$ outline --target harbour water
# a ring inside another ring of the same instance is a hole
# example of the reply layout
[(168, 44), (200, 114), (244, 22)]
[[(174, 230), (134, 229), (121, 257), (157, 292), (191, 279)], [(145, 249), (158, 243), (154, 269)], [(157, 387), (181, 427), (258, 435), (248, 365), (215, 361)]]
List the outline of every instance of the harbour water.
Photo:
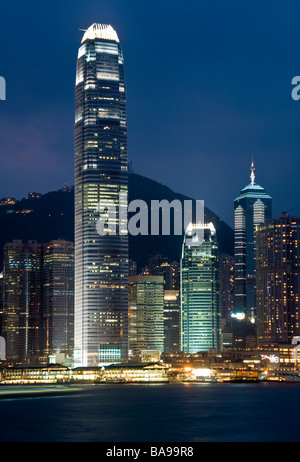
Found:
[(277, 383), (241, 384), (215, 384), (187, 383), (185, 384), (168, 384), (144, 385), (124, 384), (83, 386), (71, 393), (60, 393), (51, 395), (51, 393), (2, 398), (0, 402), (0, 442), (172, 442), (298, 442), (300, 438), (298, 423), (300, 411), (300, 383), (288, 384)]

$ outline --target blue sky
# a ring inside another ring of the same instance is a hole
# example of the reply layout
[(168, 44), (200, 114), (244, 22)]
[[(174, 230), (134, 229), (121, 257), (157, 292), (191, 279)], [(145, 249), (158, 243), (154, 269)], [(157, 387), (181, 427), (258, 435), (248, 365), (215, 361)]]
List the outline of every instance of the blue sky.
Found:
[(124, 51), (127, 92), (128, 126), (128, 155), (135, 171), (165, 184), (176, 191), (201, 200), (231, 225), (233, 221), (233, 200), (249, 181), (251, 156), (255, 159), (257, 181), (273, 198), (273, 210), (276, 217), (281, 211), (300, 206), (299, 189), (300, 155), (300, 102), (291, 98), (291, 79), (300, 73), (299, 28), (300, 2), (221, 0), (198, 1), (156, 0), (150, 2), (142, 0), (76, 1), (18, 1), (1, 4), (0, 31), (0, 73), (7, 81), (7, 102), (0, 101), (0, 196), (26, 197), (29, 191), (47, 192), (73, 183), (73, 149), (74, 87), (76, 60), (83, 29), (88, 28), (93, 22), (110, 23), (117, 31)]

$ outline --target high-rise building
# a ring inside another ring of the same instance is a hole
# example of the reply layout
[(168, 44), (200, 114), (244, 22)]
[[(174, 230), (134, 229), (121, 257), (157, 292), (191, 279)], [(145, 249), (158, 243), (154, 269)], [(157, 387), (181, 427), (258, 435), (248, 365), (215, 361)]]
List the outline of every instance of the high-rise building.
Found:
[[(75, 100), (75, 348), (74, 357), (75, 363), (87, 366), (124, 360), (128, 359), (128, 250), (127, 213), (128, 179), (127, 149), (126, 95), (124, 77), (124, 61), (119, 39), (115, 30), (109, 25), (93, 24), (83, 35), (77, 61)], [(104, 222), (103, 229), (99, 232), (99, 220)], [(113, 205), (115, 214), (107, 214), (107, 210), (111, 211)]]
[(221, 302), (221, 322), (222, 344), (222, 350), (233, 347), (233, 326), (234, 324), (232, 316), (234, 312), (234, 257), (226, 254), (222, 254), (220, 258), (220, 280)]
[(70, 356), (73, 350), (74, 336), (74, 256), (73, 243), (60, 240), (44, 244), (39, 244), (34, 241), (26, 243), (19, 241), (14, 241), (5, 245), (4, 250), (3, 293), (3, 311), (2, 315), (3, 325), (2, 334), (6, 341), (7, 359), (17, 362), (26, 362), (34, 358), (46, 359), (49, 355), (60, 353)]
[(42, 354), (48, 356), (62, 353), (71, 358), (73, 354), (74, 336), (74, 247), (73, 243), (62, 240), (56, 240), (43, 245), (43, 307), (41, 311), (41, 322)]
[(221, 312), (222, 322), (229, 328), (231, 324), (231, 315), (234, 309), (234, 256), (226, 255), (222, 254), (220, 258), (220, 264), (221, 286)]
[(129, 276), (133, 276), (137, 275), (137, 265), (136, 261), (135, 261), (131, 259), (129, 259)]
[(4, 246), (3, 293), (3, 320), (2, 333), (6, 343), (6, 356), (8, 360), (19, 362), (23, 362), (33, 355), (40, 354), (41, 343), (40, 338), (41, 333), (40, 328), (40, 320), (42, 305), (42, 245), (32, 241), (26, 244), (21, 241), (14, 241)]
[(272, 218), (272, 198), (268, 195), (263, 188), (255, 183), (255, 173), (254, 163), (252, 162), (251, 167), (250, 184), (244, 188), (234, 202), (234, 208), (235, 256), (235, 290), (234, 314), (238, 316), (244, 316), (247, 321), (255, 323), (256, 300), (255, 291), (255, 227)]
[(148, 262), (147, 267), (149, 274), (154, 275), (155, 275), (155, 272), (160, 268), (162, 264), (164, 264), (168, 263), (168, 257), (165, 256), (158, 253), (151, 255), (148, 258)]
[(292, 338), (300, 335), (300, 221), (300, 217), (291, 216), (285, 213), (275, 219), (257, 227), (256, 235), (256, 246), (257, 258), (256, 262), (257, 286), (257, 336), (259, 344), (282, 343), (290, 343)]
[[(183, 352), (190, 353), (204, 352), (213, 349), (220, 351), (221, 345), (221, 318), (220, 295), (220, 264), (217, 238), (215, 229), (212, 223), (208, 224), (200, 225), (190, 225), (187, 229), (184, 239), (181, 262), (181, 347)], [(199, 240), (197, 234), (192, 237), (198, 226), (202, 228), (204, 232), (204, 237), (203, 241)]]
[(164, 353), (175, 353), (181, 351), (180, 334), (180, 294), (179, 290), (165, 290), (164, 293)]
[(171, 261), (166, 257), (160, 254), (155, 255), (151, 255), (148, 259), (148, 263), (146, 267), (142, 271), (143, 274), (156, 275), (163, 275), (164, 278), (165, 290), (180, 290), (180, 267), (179, 263), (175, 261)]
[(130, 356), (136, 357), (140, 355), (141, 351), (146, 350), (158, 350), (163, 353), (164, 347), (164, 283), (163, 276), (141, 275), (129, 277), (129, 346)]
[(2, 332), (3, 316), (3, 281), (4, 283), (3, 276), (3, 272), (1, 272), (0, 275), (0, 336), (2, 336)]
[(180, 266), (178, 262), (172, 261), (173, 262), (168, 263), (170, 262), (163, 263), (158, 267), (154, 273), (158, 275), (162, 274), (164, 278), (165, 290), (171, 291), (174, 290), (179, 290), (180, 288)]

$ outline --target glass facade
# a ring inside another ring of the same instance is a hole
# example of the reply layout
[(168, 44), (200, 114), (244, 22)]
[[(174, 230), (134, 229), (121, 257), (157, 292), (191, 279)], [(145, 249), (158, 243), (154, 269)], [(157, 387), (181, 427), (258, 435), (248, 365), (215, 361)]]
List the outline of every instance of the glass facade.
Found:
[(165, 290), (164, 295), (164, 353), (174, 353), (179, 352), (181, 348), (180, 339), (180, 290)]
[(73, 243), (60, 240), (44, 244), (39, 244), (34, 241), (26, 243), (15, 241), (6, 244), (4, 248), (3, 301), (3, 335), (6, 341), (7, 359), (17, 362), (25, 362), (37, 357), (46, 359), (50, 355), (56, 353), (64, 353), (70, 356), (73, 350), (74, 328), (74, 252)]
[(234, 200), (234, 217), (235, 247), (234, 294), (234, 314), (244, 314), (247, 320), (254, 322), (256, 315), (256, 300), (255, 277), (255, 232), (256, 226), (272, 218), (272, 198), (267, 194), (263, 188), (255, 183), (254, 168), (253, 162), (251, 168), (251, 183), (242, 190), (240, 195)]
[(158, 350), (163, 353), (164, 347), (164, 281), (163, 276), (142, 275), (138, 276), (133, 276), (129, 278), (129, 340), (130, 356), (140, 356), (142, 350)]
[(43, 295), (42, 328), (41, 334), (42, 342), (42, 354), (46, 356), (59, 353), (65, 353), (67, 357), (73, 355), (74, 333), (74, 246), (71, 242), (60, 240), (56, 240), (44, 245), (43, 258)]
[[(104, 357), (106, 362), (115, 361), (116, 356), (126, 361), (128, 356), (128, 250), (127, 217), (123, 212), (127, 210), (128, 184), (126, 103), (123, 56), (117, 33), (110, 25), (93, 24), (84, 34), (78, 53), (75, 96), (75, 345), (74, 358), (77, 364), (85, 366), (94, 366), (101, 362)], [(105, 212), (112, 204), (116, 207), (113, 219), (105, 222), (105, 234), (100, 235), (97, 231), (96, 226), (100, 216), (105, 219)]]
[(3, 321), (2, 332), (6, 342), (6, 358), (18, 362), (26, 361), (32, 355), (39, 354), (40, 350), (40, 316), (42, 308), (42, 245), (32, 242), (25, 244), (20, 241), (14, 241), (4, 246), (4, 267), (3, 290)]
[[(221, 347), (221, 311), (220, 288), (220, 264), (217, 237), (215, 229), (212, 224), (201, 225), (204, 229), (204, 238), (203, 242), (196, 245), (191, 245), (190, 238), (187, 240), (189, 230), (185, 236), (183, 246), (180, 272), (181, 276), (181, 348), (184, 353), (196, 354), (195, 353), (208, 351), (213, 348), (219, 352)], [(198, 225), (193, 225), (192, 231), (193, 233)]]
[(300, 217), (295, 217), (285, 214), (274, 220), (268, 222), (257, 228), (257, 259), (256, 263), (257, 283), (257, 335), (259, 344), (282, 343), (290, 343), (292, 338), (300, 335), (300, 303), (299, 299), (300, 281)]
[(220, 263), (221, 279), (221, 313), (222, 321), (227, 328), (231, 325), (231, 314), (233, 313), (234, 303), (234, 258), (229, 255), (221, 255)]
[(164, 289), (170, 291), (175, 290), (175, 291), (180, 289), (180, 264), (175, 261), (170, 261), (167, 257), (157, 253), (158, 254), (152, 255), (148, 258), (148, 262), (146, 266), (142, 270), (142, 274), (157, 275), (155, 276), (162, 275), (164, 278)]

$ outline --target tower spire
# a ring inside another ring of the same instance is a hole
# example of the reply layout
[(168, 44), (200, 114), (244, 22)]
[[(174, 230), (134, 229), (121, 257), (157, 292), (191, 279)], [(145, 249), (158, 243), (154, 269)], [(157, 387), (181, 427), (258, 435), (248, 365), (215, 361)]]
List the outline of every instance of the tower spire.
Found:
[(255, 174), (254, 172), (255, 170), (253, 156), (252, 157), (252, 161), (250, 171), (251, 169), (251, 173), (250, 177), (251, 181), (251, 185), (254, 185), (255, 183)]

